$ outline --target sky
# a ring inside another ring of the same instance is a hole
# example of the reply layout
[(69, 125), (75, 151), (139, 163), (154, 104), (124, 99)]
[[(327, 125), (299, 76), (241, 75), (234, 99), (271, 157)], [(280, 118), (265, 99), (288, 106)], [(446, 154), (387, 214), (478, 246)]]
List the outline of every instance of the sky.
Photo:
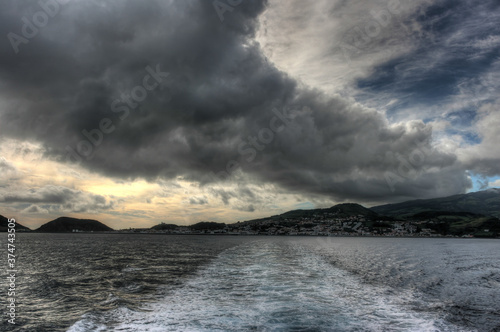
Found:
[(0, 213), (33, 229), (60, 216), (96, 219), (116, 229), (152, 226), (161, 222), (185, 225), (205, 220), (230, 223), (278, 214), (289, 210), (327, 207), (344, 202), (356, 202), (365, 206), (452, 195), (500, 186), (500, 25), (500, 3), (496, 0), (325, 0), (305, 1), (223, 0), (145, 1), (107, 0), (8, 0), (0, 2)]

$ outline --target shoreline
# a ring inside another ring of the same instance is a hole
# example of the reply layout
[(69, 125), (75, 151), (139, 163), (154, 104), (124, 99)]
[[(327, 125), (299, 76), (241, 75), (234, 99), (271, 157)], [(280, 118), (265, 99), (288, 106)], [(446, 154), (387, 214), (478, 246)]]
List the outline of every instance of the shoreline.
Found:
[(261, 236), (262, 237), (316, 237), (327, 238), (331, 237), (348, 238), (408, 238), (451, 239), (500, 239), (500, 237), (485, 237), (463, 236), (444, 235), (432, 236), (414, 236), (404, 235), (400, 236), (390, 235), (349, 235), (345, 234), (341, 235), (320, 235), (298, 234), (291, 235), (287, 234), (237, 234), (215, 233), (214, 234), (208, 233), (170, 233), (148, 232), (123, 232), (119, 231), (91, 232), (93, 231), (85, 232), (48, 232), (26, 231), (22, 234), (79, 234), (108, 235), (110, 234), (125, 235), (123, 234), (132, 235), (179, 236), (232, 236), (255, 237)]

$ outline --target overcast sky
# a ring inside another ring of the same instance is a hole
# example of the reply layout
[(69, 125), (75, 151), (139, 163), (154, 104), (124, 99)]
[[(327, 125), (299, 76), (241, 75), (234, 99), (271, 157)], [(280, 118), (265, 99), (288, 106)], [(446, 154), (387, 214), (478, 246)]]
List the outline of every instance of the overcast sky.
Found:
[(24, 1), (7, 0), (0, 3), (0, 213), (33, 228), (62, 215), (100, 220), (113, 228), (148, 227), (160, 222), (190, 224), (202, 220), (233, 222), (272, 215), (299, 208), (327, 207), (342, 202), (358, 202), (366, 206), (419, 198), (432, 198), (500, 186), (500, 24), (500, 3), (496, 0), (313, 0), (252, 1), (248, 0), (107, 1), (59, 0)]

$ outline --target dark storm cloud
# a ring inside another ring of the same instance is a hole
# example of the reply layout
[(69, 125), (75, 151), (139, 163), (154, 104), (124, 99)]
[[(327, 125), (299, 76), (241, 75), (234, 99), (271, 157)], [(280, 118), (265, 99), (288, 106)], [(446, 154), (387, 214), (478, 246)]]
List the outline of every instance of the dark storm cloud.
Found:
[[(229, 178), (240, 171), (257, 181), (273, 183), (298, 193), (317, 193), (340, 199), (388, 200), (395, 197), (436, 196), (463, 191), (470, 185), (456, 168), (456, 157), (435, 151), (431, 146), (431, 128), (420, 121), (390, 125), (381, 114), (340, 98), (329, 96), (301, 85), (269, 63), (254, 40), (258, 17), (265, 8), (266, 1), (245, 1), (226, 14), (222, 23), (211, 1), (111, 1), (101, 2), (73, 1), (65, 4), (27, 44), (20, 44), (18, 54), (14, 51), (8, 39), (4, 38), (0, 52), (0, 95), (2, 99), (0, 114), (0, 132), (6, 136), (37, 140), (43, 144), (47, 157), (67, 162), (79, 162), (85, 167), (111, 176), (129, 178), (143, 177), (149, 179), (182, 177), (205, 184)], [(30, 18), (39, 5), (34, 2), (5, 1), (0, 4), (0, 35), (21, 31), (23, 17)], [(422, 162), (413, 163), (414, 174), (400, 174), (402, 159), (409, 158), (416, 148), (429, 150)], [(54, 201), (63, 197), (34, 194), (20, 197), (3, 197), (3, 201), (65, 203)], [(216, 193), (226, 205), (237, 194), (221, 190)], [(388, 185), (387, 172), (398, 174), (398, 181)], [(244, 210), (253, 211), (253, 205), (248, 205)], [(446, 181), (459, 176), (458, 181)]]

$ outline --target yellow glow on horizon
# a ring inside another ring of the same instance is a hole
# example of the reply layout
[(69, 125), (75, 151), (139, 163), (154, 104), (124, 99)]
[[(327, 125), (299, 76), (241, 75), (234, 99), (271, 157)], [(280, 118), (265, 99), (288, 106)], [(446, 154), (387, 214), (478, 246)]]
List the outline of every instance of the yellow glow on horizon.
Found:
[[(189, 225), (201, 221), (213, 221), (229, 223), (263, 217), (279, 213), (284, 206), (292, 210), (297, 199), (294, 195), (276, 195), (272, 186), (249, 186), (258, 196), (265, 197), (257, 208), (258, 214), (245, 210), (248, 203), (245, 197), (238, 197), (239, 183), (222, 183), (204, 186), (178, 178), (174, 179), (160, 179), (156, 182), (140, 179), (130, 180), (113, 178), (86, 169), (80, 165), (63, 163), (45, 158), (43, 147), (37, 143), (10, 139), (0, 142), (0, 156), (15, 168), (15, 171), (5, 175), (4, 179), (13, 191), (17, 191), (22, 194), (48, 186), (60, 186), (88, 194), (99, 195), (105, 198), (108, 203), (113, 202), (112, 207), (95, 211), (77, 212), (59, 207), (55, 210), (50, 210), (48, 205), (58, 205), (50, 203), (37, 203), (43, 212), (24, 211), (29, 204), (12, 203), (0, 204), (0, 213), (19, 218), (20, 223), (33, 229), (57, 217), (65, 216), (98, 220), (115, 229), (151, 227), (161, 222)], [(229, 203), (223, 201), (218, 193), (222, 190), (232, 193)]]
[(84, 190), (95, 194), (104, 196), (108, 195), (118, 197), (138, 196), (142, 196), (148, 193), (156, 191), (160, 189), (160, 186), (154, 183), (150, 183), (143, 180), (137, 180), (130, 182), (116, 182), (111, 179), (107, 178), (99, 177), (99, 179), (94, 179), (90, 181), (83, 183), (80, 187), (81, 190)]

